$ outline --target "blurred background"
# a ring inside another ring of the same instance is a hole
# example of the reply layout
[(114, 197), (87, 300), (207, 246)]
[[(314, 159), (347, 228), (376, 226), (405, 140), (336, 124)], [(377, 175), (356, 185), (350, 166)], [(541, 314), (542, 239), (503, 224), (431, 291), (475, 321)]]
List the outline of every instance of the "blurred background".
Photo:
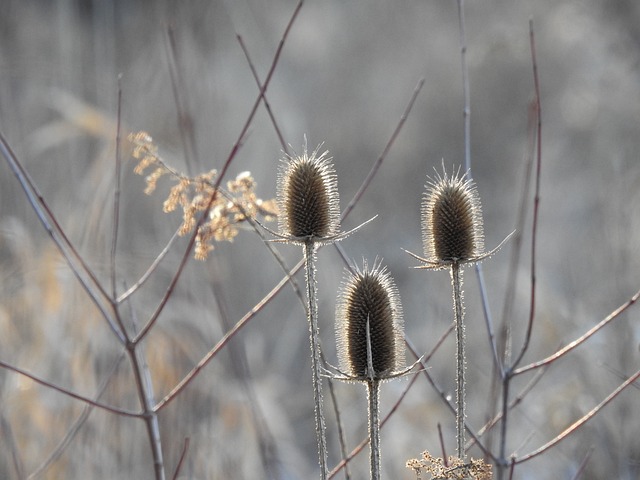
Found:
[[(123, 132), (149, 131), (166, 161), (183, 172), (198, 173), (223, 166), (259, 92), (236, 35), (241, 35), (262, 82), (297, 2), (290, 0), (189, 1), (0, 0), (0, 128), (75, 246), (105, 285), (109, 285), (118, 87), (121, 74)], [(471, 96), (472, 169), (483, 204), (486, 244), (490, 250), (517, 226), (528, 147), (528, 104), (534, 96), (528, 21), (534, 21), (542, 106), (542, 167), (537, 256), (537, 315), (525, 363), (543, 358), (582, 334), (639, 289), (640, 217), (640, 4), (633, 0), (488, 0), (465, 5)], [(450, 283), (447, 273), (412, 270), (416, 262), (401, 249), (421, 253), (420, 203), (428, 173), (463, 163), (463, 102), (457, 5), (455, 1), (308, 0), (297, 16), (266, 94), (285, 141), (300, 153), (306, 136), (310, 149), (323, 142), (334, 158), (343, 209), (355, 193), (395, 129), (420, 77), (426, 80), (408, 120), (367, 192), (342, 226), (347, 230), (376, 214), (380, 217), (340, 244), (354, 263), (381, 257), (397, 281), (405, 313), (406, 335), (421, 352), (431, 350), (452, 321)], [(191, 441), (180, 479), (316, 478), (317, 474), (307, 330), (303, 305), (289, 286), (262, 310), (159, 418), (167, 472), (175, 471), (186, 436)], [(121, 347), (40, 225), (11, 170), (4, 161), (0, 167), (0, 359), (90, 397), (110, 378), (101, 401), (138, 410), (132, 374)], [(231, 243), (219, 243), (206, 262), (191, 261), (143, 347), (158, 398), (162, 398), (225, 333), (275, 286), (284, 273), (255, 233), (247, 228)], [(507, 450), (522, 455), (538, 448), (586, 413), (639, 368), (640, 314), (634, 307), (578, 349), (554, 364), (511, 414)], [(580, 479), (637, 479), (640, 471), (640, 397), (636, 383), (590, 422), (550, 451), (516, 468), (514, 479), (572, 479), (586, 455), (591, 454)], [(76, 425), (85, 405), (3, 369), (0, 373), (0, 478), (25, 478), (37, 470)], [(49, 462), (39, 478), (154, 478), (144, 422), (93, 410), (61, 454)], [(153, 196), (144, 195), (145, 179), (134, 174), (130, 148), (123, 140), (117, 279), (120, 293), (136, 282), (164, 247), (181, 222), (181, 213), (164, 214), (161, 206), (172, 184), (163, 178)], [(438, 423), (450, 454), (455, 450), (454, 417), (431, 386), (421, 377), (381, 432), (384, 477), (415, 479), (404, 463), (427, 449), (439, 457)], [(468, 423), (477, 431), (496, 410), (492, 361), (475, 272), (469, 268), (465, 275), (468, 375)], [(483, 265), (491, 313), (499, 326), (507, 291), (514, 289), (513, 348), (517, 353), (525, 331), (530, 294), (531, 197), (517, 282), (506, 282), (514, 241)], [(229, 179), (248, 169), (257, 181), (256, 194), (265, 199), (275, 196), (277, 167), (283, 149), (262, 104), (229, 170)], [(149, 282), (121, 308), (127, 323), (139, 327), (152, 315), (183, 255), (188, 239), (180, 238)], [(336, 293), (346, 267), (334, 247), (318, 252), (321, 333), (326, 357), (335, 363), (333, 320)], [(366, 390), (358, 385), (334, 385), (349, 450), (366, 436)], [(454, 397), (454, 337), (449, 337), (430, 361), (430, 374)], [(391, 408), (408, 383), (401, 379), (382, 385), (382, 414)], [(340, 460), (335, 416), (326, 397), (331, 466)], [(367, 450), (350, 462), (351, 478), (367, 478)], [(289, 266), (302, 256), (298, 247), (276, 244)], [(533, 377), (525, 374), (514, 382), (514, 394)], [(484, 440), (496, 450), (497, 435)]]

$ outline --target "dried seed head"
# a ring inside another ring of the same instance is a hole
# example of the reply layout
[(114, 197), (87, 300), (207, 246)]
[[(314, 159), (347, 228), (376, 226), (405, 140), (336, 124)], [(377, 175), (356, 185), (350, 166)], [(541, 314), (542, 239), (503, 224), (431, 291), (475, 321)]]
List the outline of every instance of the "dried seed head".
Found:
[(454, 175), (448, 176), (445, 170), (442, 176), (437, 173), (435, 178), (429, 178), (422, 205), (422, 228), (424, 251), (427, 260), (439, 264), (449, 264), (455, 261), (462, 263), (473, 260), (481, 256), (484, 248), (482, 215), (480, 201), (475, 184), (466, 174), (460, 176), (459, 171)]
[[(337, 349), (341, 370), (354, 380), (383, 379), (389, 377), (404, 368), (404, 330), (401, 305), (398, 292), (394, 282), (386, 269), (375, 263), (370, 270), (365, 261), (363, 271), (357, 270), (355, 274), (349, 273), (343, 284), (339, 295), (336, 316), (336, 329)], [(368, 368), (370, 359), (373, 372)], [(369, 359), (369, 344), (371, 355)]]
[(337, 187), (337, 177), (326, 151), (317, 157), (317, 149), (309, 156), (305, 147), (304, 153), (299, 156), (286, 158), (279, 173), (277, 198), (280, 212), (279, 223), (281, 235), (296, 239), (315, 238), (321, 239), (334, 236), (339, 233), (339, 199)]

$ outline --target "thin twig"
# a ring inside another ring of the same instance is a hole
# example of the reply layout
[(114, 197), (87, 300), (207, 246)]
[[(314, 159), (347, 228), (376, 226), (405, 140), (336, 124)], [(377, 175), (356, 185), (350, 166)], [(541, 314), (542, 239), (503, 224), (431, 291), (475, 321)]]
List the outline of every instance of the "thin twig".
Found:
[(597, 332), (612, 321), (617, 318), (630, 307), (636, 303), (640, 297), (640, 289), (627, 301), (594, 326), (581, 336), (553, 354), (541, 360), (514, 370), (511, 374), (514, 376), (548, 365), (559, 359), (583, 343), (590, 338)]
[(16, 477), (20, 480), (26, 479), (24, 472), (24, 463), (19, 452), (15, 436), (11, 424), (2, 412), (0, 412), (0, 433), (5, 442), (8, 444), (8, 450), (10, 450)]
[[(227, 344), (240, 330), (280, 292), (289, 281), (289, 276), (285, 276), (278, 284), (235, 324), (233, 328), (224, 335), (218, 342), (193, 368), (163, 399), (156, 403), (153, 411), (157, 412), (166, 407), (198, 374)], [(295, 274), (305, 263), (301, 259), (292, 270), (291, 275)]]
[(537, 126), (536, 133), (536, 139), (537, 143), (536, 154), (535, 194), (534, 198), (532, 228), (531, 251), (531, 290), (529, 316), (525, 338), (522, 346), (520, 352), (511, 366), (511, 369), (515, 369), (525, 355), (529, 345), (535, 316), (536, 298), (536, 277), (537, 229), (539, 220), (540, 190), (540, 183), (542, 159), (541, 144), (542, 133), (541, 128), (542, 123), (541, 114), (541, 106), (539, 82), (534, 35), (533, 20), (530, 20), (529, 25), (531, 58), (533, 71), (535, 98)]
[[(276, 450), (272, 435), (266, 422), (254, 389), (251, 383), (251, 374), (248, 363), (245, 345), (241, 338), (229, 345), (229, 350), (231, 369), (241, 385), (249, 405), (249, 410), (253, 423), (252, 428), (256, 435), (259, 453), (262, 464), (262, 471), (265, 479), (275, 479), (280, 478), (273, 465), (280, 463), (276, 456)], [(225, 332), (232, 327), (226, 303), (222, 294), (222, 280), (215, 275), (211, 275), (208, 283), (211, 285), (211, 290), (217, 309), (217, 315)]]
[[(361, 452), (363, 451), (369, 442), (369, 438), (368, 436), (360, 442), (350, 453), (346, 458), (344, 458), (333, 468), (329, 474), (328, 479), (333, 479), (341, 469), (345, 468), (346, 465)], [(380, 428), (382, 428), (395, 412), (400, 405), (411, 388), (417, 382), (418, 375), (413, 375), (411, 379), (390, 410), (380, 423)]]
[(0, 133), (0, 150), (20, 184), (39, 220), (62, 254), (74, 275), (78, 280), (89, 297), (96, 306), (112, 331), (123, 344), (125, 340), (124, 333), (120, 331), (114, 320), (113, 311), (109, 296), (89, 267), (70, 241), (30, 176), (12, 150), (1, 131)]
[[(348, 464), (349, 461), (362, 451), (369, 441), (366, 437), (357, 447), (353, 449), (349, 456), (343, 459), (331, 472), (329, 478), (333, 478), (341, 468)], [(419, 375), (413, 375), (409, 383), (385, 417), (381, 422), (380, 426), (382, 427), (391, 416), (395, 412), (410, 389), (418, 379)], [(450, 326), (437, 341), (429, 353), (421, 361), (423, 368), (427, 368), (425, 366), (430, 360), (454, 329), (453, 324), (450, 325)], [(416, 348), (412, 344), (409, 339), (405, 337), (405, 342), (408, 348), (417, 360), (420, 358)]]
[[(346, 459), (348, 455), (346, 444), (346, 437), (344, 432), (344, 428), (342, 420), (342, 416), (339, 408), (336, 396), (334, 383), (329, 376), (328, 381), (329, 392), (334, 410), (334, 414), (336, 417), (336, 424), (341, 456), (342, 460)], [(344, 470), (345, 480), (350, 480), (351, 476), (348, 463), (344, 463)]]
[[(544, 374), (548, 371), (546, 368), (542, 368), (536, 372), (536, 373), (520, 392), (508, 403), (508, 410), (511, 410), (523, 401), (525, 397), (541, 379)], [(502, 419), (503, 412), (501, 411), (485, 424), (477, 433), (479, 438), (483, 436), (486, 432), (491, 431), (496, 424)], [(475, 442), (470, 440), (466, 447), (467, 451)]]
[[(438, 385), (430, 374), (426, 367), (427, 357), (421, 363), (424, 368), (420, 371), (426, 378), (432, 387), (438, 394), (443, 402), (455, 416), (456, 414), (456, 406), (450, 402), (447, 393)], [(465, 423), (466, 431), (471, 437), (476, 445), (481, 449), (484, 454), (492, 459), (492, 461), (495, 461), (495, 457), (489, 449), (480, 441), (478, 435)], [(419, 354), (409, 339), (405, 339), (405, 342), (409, 350), (416, 359), (419, 358)], [(440, 339), (438, 345), (450, 334), (454, 331), (454, 323), (452, 323), (444, 333)]]
[(573, 476), (571, 480), (578, 480), (584, 471), (594, 451), (594, 447), (590, 447), (587, 453), (576, 471), (575, 475)]
[(170, 250), (173, 244), (179, 236), (178, 234), (179, 228), (173, 235), (167, 244), (154, 260), (149, 267), (136, 283), (129, 288), (116, 299), (115, 303), (119, 304), (123, 302), (138, 290), (150, 277)]
[(195, 225), (194, 232), (190, 237), (189, 242), (176, 271), (156, 309), (140, 332), (133, 340), (134, 344), (140, 342), (149, 332), (159, 317), (171, 295), (180, 277), (189, 258), (197, 236), (198, 231), (208, 217), (208, 214), (217, 196), (218, 189), (232, 161), (235, 157), (243, 141), (263, 96), (266, 91), (271, 80), (279, 59), (286, 40), (296, 18), (305, 0), (299, 0), (299, 1), (286, 27), (275, 54), (269, 71), (262, 88), (237, 139), (217, 177), (214, 192), (208, 204)]
[[(457, 0), (459, 29), (460, 56), (463, 93), (463, 126), (464, 148), (464, 161), (465, 169), (469, 178), (472, 179), (471, 136), (471, 100), (469, 74), (467, 58), (467, 44), (464, 5), (464, 0)], [(474, 266), (478, 283), (485, 322), (487, 330), (489, 342), (493, 355), (495, 365), (498, 370), (502, 370), (498, 357), (492, 315), (490, 310), (486, 284), (484, 277), (482, 264), (478, 262)]]
[(110, 271), (111, 281), (111, 297), (115, 299), (117, 295), (116, 288), (116, 257), (119, 226), (120, 205), (121, 183), (121, 155), (120, 150), (122, 89), (121, 84), (122, 76), (118, 75), (118, 81), (116, 137), (115, 142), (115, 184), (113, 197), (113, 226), (111, 244), (110, 261), (111, 267)]
[(88, 397), (79, 394), (43, 379), (22, 369), (0, 360), (0, 367), (10, 370), (32, 380), (33, 381), (48, 388), (55, 390), (70, 397), (83, 402), (87, 404), (115, 414), (122, 416), (137, 418), (141, 418), (144, 414), (141, 412), (136, 412), (119, 408), (98, 402)]
[(604, 407), (619, 395), (626, 388), (640, 378), (640, 369), (619, 386), (600, 403), (590, 411), (554, 438), (536, 450), (515, 460), (515, 464), (521, 464), (545, 452), (556, 445), (561, 441), (574, 432), (600, 412)]
[[(534, 34), (533, 21), (529, 21), (529, 32), (531, 56), (534, 84), (534, 110), (536, 121), (536, 128), (533, 135), (536, 140), (536, 171), (534, 183), (534, 195), (530, 261), (531, 279), (529, 313), (525, 336), (521, 348), (514, 361), (510, 365), (506, 366), (508, 350), (506, 347), (502, 373), (502, 412), (500, 442), (500, 455), (498, 467), (498, 479), (502, 480), (506, 463), (507, 434), (509, 393), (511, 381), (515, 375), (514, 371), (522, 360), (527, 351), (530, 344), (536, 309), (536, 261), (540, 198), (540, 178), (542, 161), (541, 142), (541, 103)], [(505, 347), (510, 343), (509, 332), (507, 329), (504, 337)], [(516, 464), (512, 463), (511, 476)]]
[(401, 117), (399, 122), (382, 152), (370, 170), (367, 176), (352, 199), (341, 214), (341, 221), (345, 219), (350, 213), (368, 188), (395, 141), (399, 134), (415, 102), (420, 91), (424, 85), (425, 79), (423, 78), (419, 80), (419, 81), (414, 90), (410, 100)]
[(167, 24), (167, 54), (172, 90), (178, 118), (178, 127), (180, 131), (186, 168), (188, 173), (192, 174), (194, 161), (198, 158), (196, 150), (196, 143), (194, 135), (193, 118), (189, 111), (182, 93), (185, 91), (180, 73), (181, 71), (178, 61), (178, 52), (175, 34), (175, 29), (173, 25)]
[(184, 441), (183, 447), (182, 450), (181, 455), (173, 475), (172, 480), (177, 480), (185, 459), (190, 445), (190, 438), (186, 437)]
[(447, 468), (449, 467), (448, 461), (448, 457), (446, 453), (446, 448), (445, 444), (442, 430), (442, 426), (440, 422), (437, 423), (438, 436), (441, 448), (443, 463), (444, 467)]
[[(74, 423), (51, 453), (48, 456), (33, 472), (26, 477), (29, 480), (37, 478), (45, 472), (55, 461), (59, 459), (66, 449), (71, 443), (92, 412), (94, 407), (92, 405), (86, 404), (81, 413)], [(95, 401), (98, 401), (100, 397), (104, 394), (109, 383), (115, 373), (120, 363), (124, 358), (124, 352), (122, 352), (113, 364), (104, 378), (98, 387), (95, 397)]]
[[(288, 155), (289, 153), (288, 148), (271, 108), (270, 104), (263, 92), (262, 95), (262, 99), (271, 121), (282, 147), (284, 153)], [(263, 85), (262, 85), (254, 65), (241, 35), (236, 33), (236, 37), (243, 51), (259, 90), (262, 92)]]

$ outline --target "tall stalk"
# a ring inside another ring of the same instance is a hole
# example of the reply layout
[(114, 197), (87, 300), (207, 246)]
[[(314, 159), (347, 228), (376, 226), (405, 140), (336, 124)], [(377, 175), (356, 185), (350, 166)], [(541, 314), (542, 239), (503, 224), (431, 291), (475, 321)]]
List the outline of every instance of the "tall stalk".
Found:
[(451, 275), (453, 291), (454, 313), (456, 336), (456, 426), (457, 448), (457, 456), (465, 462), (465, 428), (464, 424), (465, 420), (465, 371), (466, 365), (464, 347), (465, 349), (464, 315), (464, 311), (462, 287), (462, 271), (458, 262), (454, 262), (451, 266)]
[(380, 480), (381, 476), (380, 469), (381, 462), (380, 445), (380, 425), (379, 400), (380, 380), (367, 380), (368, 402), (368, 419), (370, 446), (370, 476), (371, 480)]
[(309, 239), (303, 243), (305, 266), (305, 275), (307, 290), (307, 313), (309, 325), (311, 354), (315, 426), (318, 448), (319, 461), (321, 472), (321, 478), (325, 480), (328, 474), (327, 459), (326, 430), (323, 408), (322, 383), (321, 370), (317, 299), (316, 280), (315, 249), (314, 241)]

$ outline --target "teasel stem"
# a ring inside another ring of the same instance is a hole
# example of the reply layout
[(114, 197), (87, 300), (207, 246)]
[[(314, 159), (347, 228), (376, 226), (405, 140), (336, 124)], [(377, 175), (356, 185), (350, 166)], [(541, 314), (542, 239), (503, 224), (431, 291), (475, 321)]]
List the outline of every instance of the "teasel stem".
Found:
[(465, 371), (466, 365), (464, 348), (465, 344), (464, 320), (464, 311), (462, 285), (462, 270), (458, 262), (453, 262), (450, 270), (452, 282), (454, 307), (454, 315), (456, 335), (456, 423), (457, 455), (461, 460), (465, 461), (465, 397)]
[(380, 480), (381, 476), (380, 469), (381, 462), (380, 447), (380, 424), (379, 403), (380, 381), (375, 379), (367, 381), (368, 399), (369, 438), (370, 440), (370, 468), (371, 480)]
[(307, 313), (309, 322), (313, 388), (315, 425), (318, 448), (319, 461), (321, 472), (321, 479), (326, 480), (328, 471), (327, 460), (326, 428), (323, 412), (322, 384), (318, 316), (318, 311), (316, 282), (315, 245), (314, 240), (310, 238), (303, 243), (308, 304)]
[(370, 478), (377, 480), (381, 478), (381, 455), (379, 399), (380, 382), (404, 375), (414, 367), (404, 368), (404, 323), (399, 295), (394, 281), (387, 271), (376, 259), (371, 269), (365, 260), (362, 270), (355, 267), (348, 275), (340, 289), (336, 311), (336, 330), (337, 352), (342, 370), (333, 367), (339, 375), (332, 377), (344, 381), (366, 383), (368, 399), (368, 419), (370, 450)]

